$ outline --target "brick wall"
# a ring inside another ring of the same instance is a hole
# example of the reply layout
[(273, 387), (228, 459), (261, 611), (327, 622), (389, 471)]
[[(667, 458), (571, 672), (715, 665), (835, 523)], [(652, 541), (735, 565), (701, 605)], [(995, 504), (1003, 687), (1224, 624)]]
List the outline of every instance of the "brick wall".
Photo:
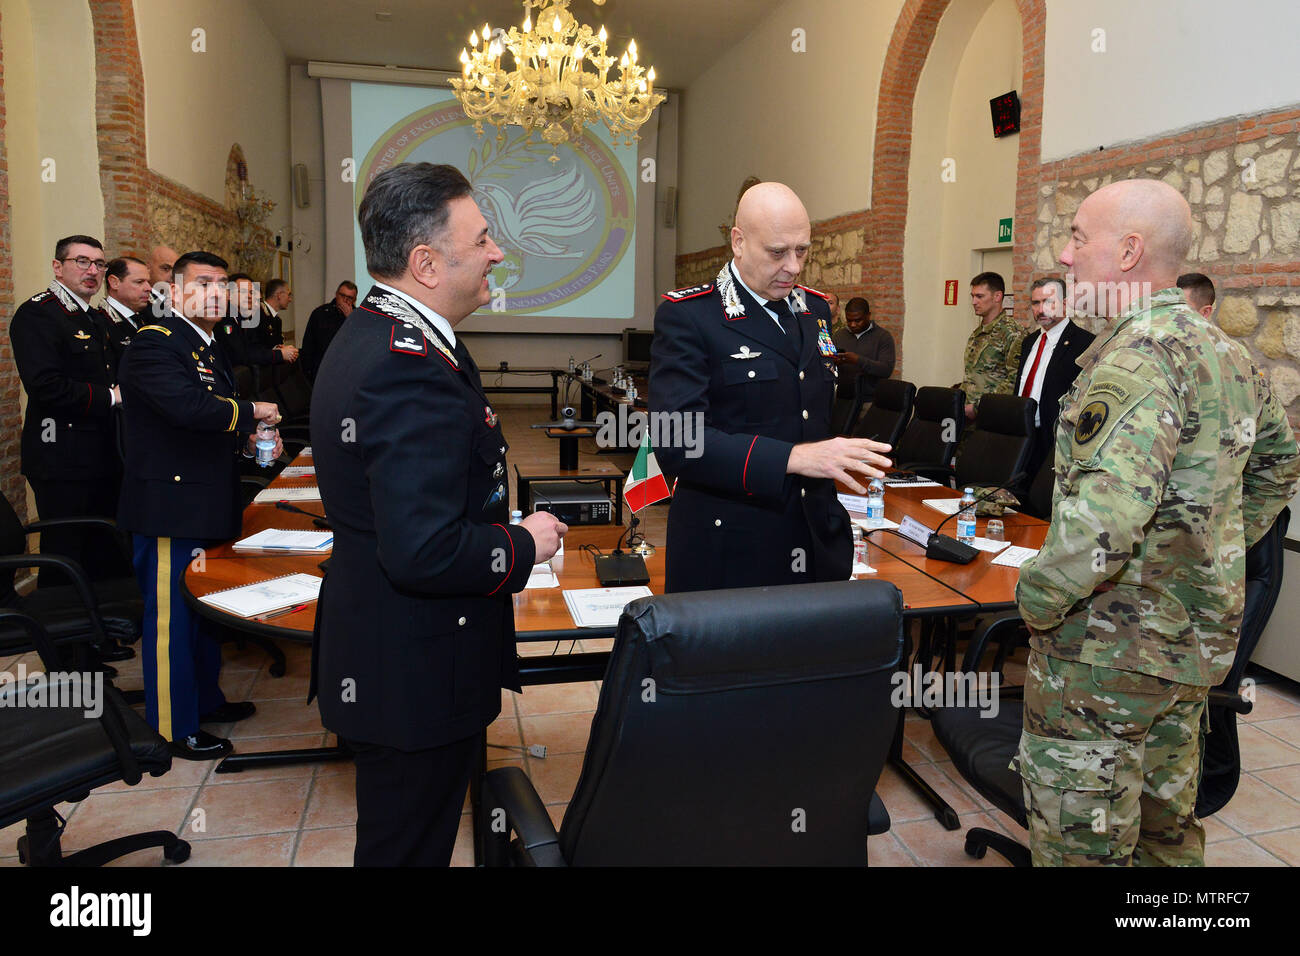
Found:
[[(25, 483), (20, 473), (20, 443), (21, 417), (19, 408), (20, 384), (8, 335), (8, 322), (15, 309), (12, 266), (12, 251), (10, 231), (11, 213), (8, 188), (5, 108), (4, 97), (0, 93), (0, 323), (4, 324), (0, 337), (0, 491), (17, 511), (21, 520), (27, 520)], [(0, 49), (0, 92), (4, 85), (3, 51)]]
[(103, 240), (110, 256), (124, 253), (147, 254), (150, 244), (146, 216), (146, 199), (148, 191), (144, 109), (144, 84), (132, 0), (91, 0), (96, 62), (96, 109), (101, 188), (104, 201), (105, 234)]

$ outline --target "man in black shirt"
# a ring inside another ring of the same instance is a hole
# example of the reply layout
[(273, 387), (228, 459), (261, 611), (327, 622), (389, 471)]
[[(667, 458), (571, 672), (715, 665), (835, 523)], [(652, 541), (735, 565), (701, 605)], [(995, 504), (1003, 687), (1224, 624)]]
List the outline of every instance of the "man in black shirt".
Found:
[(310, 315), (304, 335), (301, 353), (302, 368), (309, 381), (314, 381), (328, 347), (355, 305), (358, 289), (355, 283), (346, 280), (339, 284), (334, 299), (315, 309)]
[(870, 306), (866, 298), (856, 297), (849, 300), (845, 308), (845, 328), (837, 329), (833, 335), (833, 341), (838, 350), (835, 360), (839, 373), (836, 397), (836, 421), (841, 420), (855, 398), (856, 390), (860, 388), (864, 407), (872, 401), (877, 382), (892, 375), (896, 361), (895, 344), (891, 334), (871, 320)]

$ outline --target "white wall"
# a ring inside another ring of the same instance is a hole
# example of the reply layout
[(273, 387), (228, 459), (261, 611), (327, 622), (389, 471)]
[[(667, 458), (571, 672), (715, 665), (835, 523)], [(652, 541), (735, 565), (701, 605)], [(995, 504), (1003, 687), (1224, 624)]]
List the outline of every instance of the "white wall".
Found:
[[(903, 0), (788, 0), (769, 13), (745, 38), (719, 37), (717, 62), (685, 91), (682, 104), (679, 252), (696, 251), (723, 243), (718, 225), (731, 219), (741, 183), (750, 176), (786, 182), (801, 196), (813, 221), (868, 207), (881, 64)], [(792, 30), (805, 30), (806, 53), (792, 52)]]
[[(918, 85), (913, 117), (913, 144), (909, 173), (909, 201), (904, 251), (905, 318), (902, 377), (919, 385), (949, 385), (962, 379), (965, 340), (977, 322), (969, 301), (969, 279), (976, 273), (977, 250), (996, 247), (998, 219), (1014, 216), (1019, 135), (993, 138), (989, 99), (1021, 86), (1021, 26), (1014, 0), (965, 0), (950, 5), (941, 22)], [(959, 281), (957, 305), (943, 305), (944, 280)], [(955, 181), (943, 181), (944, 161), (954, 161)], [(1010, 293), (1012, 276), (1004, 273)]]
[[(1042, 154), (1044, 162), (1238, 115), (1252, 113), (1300, 102), (1300, 70), (1297, 66), (1296, 38), (1300, 35), (1300, 5), (1291, 0), (1250, 0), (1234, 3), (1210, 0), (1048, 0)], [(1104, 30), (1105, 52), (1093, 52), (1093, 30)]]
[(297, 324), (297, 340), (300, 344), (312, 309), (332, 298), (339, 283), (346, 278), (361, 284), (362, 280), (350, 275), (327, 276), (325, 268), (326, 231), (325, 226), (325, 204), (320, 83), (315, 79), (308, 77), (305, 65), (289, 66), (290, 112), (290, 149), (289, 166), (302, 162), (308, 169), (310, 206), (300, 209), (294, 204), (291, 195), (289, 208), (294, 234), (300, 234), (307, 244), (297, 243), (292, 253), (296, 312), (301, 317)]

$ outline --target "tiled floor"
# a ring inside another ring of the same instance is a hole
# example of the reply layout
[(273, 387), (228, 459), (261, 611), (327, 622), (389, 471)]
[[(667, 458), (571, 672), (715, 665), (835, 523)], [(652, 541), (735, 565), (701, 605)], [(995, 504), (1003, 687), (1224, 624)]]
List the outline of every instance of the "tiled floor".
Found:
[[(193, 843), (189, 866), (350, 866), (354, 840), (354, 775), (351, 763), (341, 762), (216, 775), (211, 763), (176, 761), (170, 773), (129, 788), (119, 784), (101, 788), (81, 803), (60, 808), (68, 820), (63, 846), (70, 851), (132, 832), (169, 827)], [(1239, 728), (1244, 770), (1239, 790), (1227, 807), (1206, 822), (1210, 866), (1300, 866), (1300, 685), (1259, 674), (1255, 708)], [(599, 690), (595, 683), (530, 687), (521, 695), (503, 691), (503, 714), (488, 730), (490, 766), (518, 765), (528, 773), (558, 825), (577, 780)], [(309, 648), (285, 644), (289, 672), (281, 678), (270, 677), (263, 651), (226, 645), (222, 683), (228, 698), (256, 700), (259, 712), (249, 721), (210, 729), (231, 737), (238, 752), (320, 746), (332, 740), (320, 723), (316, 707), (304, 704)], [(996, 852), (978, 862), (964, 855), (962, 833), (943, 830), (929, 807), (887, 766), (877, 788), (891, 815), (892, 831), (869, 842), (870, 862), (877, 866), (1005, 866)], [(923, 719), (910, 713), (906, 727), (905, 758), (954, 806), (963, 827), (993, 827), (1022, 839), (1024, 832), (962, 782)], [(549, 463), (557, 451), (543, 435), (526, 427), (550, 410), (503, 408), (502, 415), (511, 445), (511, 463)], [(20, 823), (0, 831), (0, 865), (17, 865), (15, 843), (23, 828)], [(648, 540), (662, 544), (666, 508), (653, 508), (644, 516)], [(120, 665), (120, 688), (141, 687), (138, 658)], [(124, 858), (114, 865), (161, 865), (161, 851), (149, 849)], [(471, 865), (467, 814), (452, 862), (456, 865)], [(13, 673), (21, 660), (36, 668), (35, 655), (0, 661), (0, 669)], [(547, 756), (539, 760), (524, 751), (532, 743), (546, 744)], [(582, 641), (576, 650), (606, 649), (609, 641)], [(1013, 663), (1007, 676), (1017, 679)]]

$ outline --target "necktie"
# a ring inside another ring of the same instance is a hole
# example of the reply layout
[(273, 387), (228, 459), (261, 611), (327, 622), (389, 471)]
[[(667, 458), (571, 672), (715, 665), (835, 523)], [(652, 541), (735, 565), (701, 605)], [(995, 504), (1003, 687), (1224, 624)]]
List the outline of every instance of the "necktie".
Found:
[(767, 308), (776, 313), (780, 325), (786, 334), (793, 337), (794, 330), (797, 326), (792, 313), (785, 299), (766, 301)]
[(1036, 373), (1045, 347), (1046, 333), (1040, 333), (1038, 342), (1036, 344), (1035, 354), (1024, 386), (1021, 392), (1021, 397), (1031, 397), (1035, 383)]

